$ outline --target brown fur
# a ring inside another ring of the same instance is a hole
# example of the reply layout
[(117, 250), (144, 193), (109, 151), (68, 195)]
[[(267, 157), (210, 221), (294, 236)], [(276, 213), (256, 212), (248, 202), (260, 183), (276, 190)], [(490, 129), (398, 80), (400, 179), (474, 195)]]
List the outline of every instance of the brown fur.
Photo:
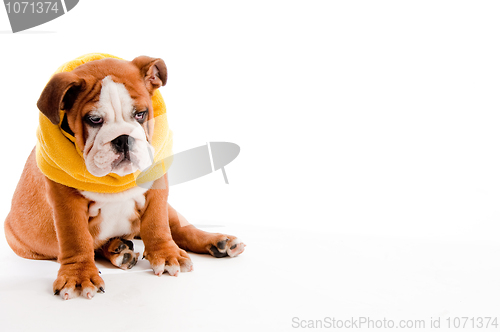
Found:
[[(64, 290), (63, 299), (72, 298), (76, 289), (81, 290), (89, 299), (98, 291), (104, 291), (104, 283), (94, 262), (94, 254), (96, 249), (116, 265), (121, 239), (98, 240), (101, 215), (89, 216), (89, 207), (94, 203), (80, 194), (79, 190), (54, 182), (41, 173), (36, 164), (34, 149), (28, 159), (13, 197), (11, 210), (5, 221), (5, 232), (8, 243), (17, 255), (31, 259), (58, 259), (61, 266), (53, 288), (56, 294)], [(151, 109), (151, 96), (155, 89), (165, 84), (167, 72), (163, 60), (146, 57), (139, 57), (131, 62), (109, 59), (94, 61), (81, 66), (70, 72), (55, 75), (42, 93), (38, 105), (41, 111), (54, 123), (59, 123), (59, 107), (67, 111), (69, 127), (75, 134), (77, 148), (83, 149), (87, 137), (82, 117), (91, 110), (98, 101), (101, 85), (100, 81), (110, 74), (114, 80), (124, 84), (138, 106)], [(201, 253), (208, 253), (218, 257), (231, 252), (229, 247), (238, 245), (236, 255), (242, 252), (244, 245), (233, 236), (203, 232), (181, 220), (177, 212), (168, 203), (168, 179), (166, 175), (154, 183), (153, 188), (145, 192), (146, 203), (128, 220), (132, 225), (132, 233), (123, 235), (122, 239), (142, 238), (145, 246), (144, 256), (149, 260), (156, 274), (163, 274), (163, 266), (180, 266), (182, 271), (190, 271), (192, 264), (185, 250)], [(147, 133), (153, 128), (144, 128)], [(220, 253), (213, 249), (218, 246)], [(149, 117), (153, 117), (153, 112), (149, 112)]]

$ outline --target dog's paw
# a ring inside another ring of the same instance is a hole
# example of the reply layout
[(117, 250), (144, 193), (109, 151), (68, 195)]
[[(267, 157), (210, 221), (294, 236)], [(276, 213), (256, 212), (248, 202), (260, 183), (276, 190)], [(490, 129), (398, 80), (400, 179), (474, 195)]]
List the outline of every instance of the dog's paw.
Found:
[(164, 249), (155, 251), (148, 251), (147, 248), (144, 252), (144, 256), (150, 263), (155, 275), (160, 276), (165, 272), (172, 276), (178, 276), (179, 272), (189, 272), (193, 270), (193, 264), (188, 254), (177, 246), (172, 240)]
[(210, 244), (208, 248), (208, 252), (213, 256), (217, 258), (225, 257), (227, 256), (231, 257), (235, 257), (242, 253), (246, 245), (237, 238), (238, 237), (227, 235), (221, 234), (211, 240), (214, 242)]
[(139, 253), (134, 252), (133, 242), (125, 239), (116, 238), (116, 239), (111, 240), (109, 244), (106, 248), (107, 252), (105, 256), (109, 259), (112, 264), (122, 269), (126, 270), (131, 268), (136, 265), (139, 255)]
[(63, 265), (60, 267), (57, 278), (53, 284), (54, 295), (60, 295), (65, 300), (71, 299), (79, 296), (80, 294), (87, 299), (92, 299), (98, 291), (104, 293), (104, 282), (100, 276), (97, 268), (93, 262), (89, 262), (87, 263), (78, 263)]

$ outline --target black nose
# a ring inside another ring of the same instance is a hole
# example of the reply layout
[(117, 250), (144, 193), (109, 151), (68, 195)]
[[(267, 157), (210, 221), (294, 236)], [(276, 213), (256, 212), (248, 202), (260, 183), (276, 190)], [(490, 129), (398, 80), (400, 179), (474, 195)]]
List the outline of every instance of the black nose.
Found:
[(118, 154), (119, 153), (126, 152), (130, 151), (133, 147), (135, 140), (134, 138), (128, 135), (122, 135), (118, 137), (111, 141), (112, 145)]

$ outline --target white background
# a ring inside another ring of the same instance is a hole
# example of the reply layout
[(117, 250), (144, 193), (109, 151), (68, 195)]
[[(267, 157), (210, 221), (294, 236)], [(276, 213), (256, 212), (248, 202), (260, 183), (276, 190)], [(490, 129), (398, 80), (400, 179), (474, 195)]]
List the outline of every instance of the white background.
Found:
[[(397, 282), (401, 291), (417, 288), (412, 295), (427, 294), (414, 303), (405, 308), (400, 297), (383, 298), (394, 285), (386, 272), (374, 266), (361, 273), (390, 284), (378, 291), (359, 291), (345, 311), (345, 317), (361, 314), (356, 309), (367, 303), (389, 315), (403, 312), (409, 318), (420, 318), (418, 308), (435, 305), (434, 314), (454, 314), (451, 295), (462, 291), (470, 301), (461, 308), (466, 315), (479, 305), (486, 311), (499, 309), (499, 269), (500, 124), (500, 5), (495, 1), (188, 1), (83, 1), (61, 18), (21, 33), (11, 34), (6, 13), (0, 8), (0, 95), (1, 106), (0, 141), (2, 145), (0, 218), (8, 214), (11, 198), (26, 158), (34, 145), (38, 116), (36, 101), (48, 78), (60, 64), (89, 52), (106, 52), (130, 60), (141, 54), (164, 58), (168, 69), (168, 83), (161, 91), (167, 103), (168, 119), (174, 134), (175, 153), (213, 141), (235, 142), (242, 148), (239, 156), (225, 168), (230, 183), (226, 186), (220, 171), (171, 189), (170, 202), (196, 225), (225, 225), (239, 231), (238, 236), (256, 239), (254, 246), (265, 245), (258, 254), (249, 246), (236, 265), (244, 271), (243, 257), (263, 266), (262, 274), (280, 273), (272, 270), (274, 262), (289, 260), (322, 295), (320, 279), (314, 278), (319, 247), (327, 272), (340, 276), (346, 268), (336, 268), (339, 260), (359, 267), (356, 261), (332, 256), (340, 241), (353, 238), (364, 259), (383, 259), (383, 253), (401, 255), (397, 264), (416, 270), (403, 278), (435, 276), (436, 266), (449, 265), (444, 275), (463, 275), (473, 265), (482, 272), (450, 284), (448, 278), (437, 285)], [(327, 299), (312, 297), (308, 308), (321, 308), (333, 316), (336, 293), (328, 293)], [(282, 320), (265, 319), (283, 330), (290, 327), (290, 318), (306, 314), (306, 309), (291, 311), (281, 308)], [(448, 261), (426, 266), (426, 259), (437, 255)], [(0, 246), (6, 253), (10, 250), (2, 236)], [(256, 290), (259, 286), (249, 282), (241, 287)], [(474, 299), (478, 286), (485, 295)], [(324, 317), (317, 312), (307, 317), (318, 319)], [(312, 233), (310, 243), (300, 236)], [(40, 298), (49, 298), (46, 288)], [(435, 253), (436, 247), (449, 251)], [(30, 262), (21, 261), (28, 270)], [(50, 273), (45, 283), (50, 286)]]

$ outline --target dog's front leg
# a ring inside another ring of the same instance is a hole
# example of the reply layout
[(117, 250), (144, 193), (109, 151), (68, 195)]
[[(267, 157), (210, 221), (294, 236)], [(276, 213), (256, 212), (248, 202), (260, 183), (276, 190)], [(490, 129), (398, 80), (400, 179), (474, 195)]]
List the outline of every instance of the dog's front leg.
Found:
[[(187, 253), (178, 247), (176, 243), (173, 241), (169, 226), (168, 209), (167, 198), (168, 200), (168, 184), (167, 175), (155, 181), (152, 188), (146, 194), (146, 202), (141, 219), (140, 235), (144, 243), (145, 248), (144, 253), (144, 257), (149, 260), (154, 273), (159, 276), (166, 270), (171, 276), (177, 276), (179, 272), (188, 272), (193, 269), (193, 265)], [(162, 187), (164, 189), (153, 189)]]
[(58, 276), (53, 285), (54, 295), (60, 294), (62, 298), (66, 300), (79, 296), (80, 292), (85, 297), (90, 299), (95, 295), (97, 291), (104, 292), (104, 282), (100, 276), (94, 261), (94, 253), (93, 240), (88, 228), (88, 207), (89, 201), (86, 199), (75, 189), (59, 184), (47, 179), (49, 200), (54, 212), (54, 219), (59, 249), (58, 260), (61, 265), (58, 274)]

